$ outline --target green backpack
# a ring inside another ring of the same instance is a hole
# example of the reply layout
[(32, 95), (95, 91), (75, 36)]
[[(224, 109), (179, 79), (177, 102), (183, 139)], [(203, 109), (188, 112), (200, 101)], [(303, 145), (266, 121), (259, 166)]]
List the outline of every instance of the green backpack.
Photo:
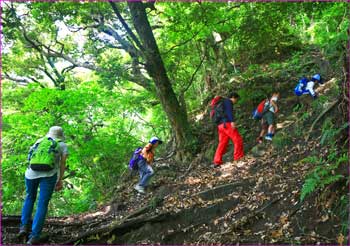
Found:
[(40, 141), (36, 143), (29, 153), (28, 159), (30, 168), (35, 171), (50, 171), (54, 169), (55, 163), (56, 154), (58, 153), (58, 142), (60, 141), (55, 141), (55, 140), (49, 137), (45, 137)]

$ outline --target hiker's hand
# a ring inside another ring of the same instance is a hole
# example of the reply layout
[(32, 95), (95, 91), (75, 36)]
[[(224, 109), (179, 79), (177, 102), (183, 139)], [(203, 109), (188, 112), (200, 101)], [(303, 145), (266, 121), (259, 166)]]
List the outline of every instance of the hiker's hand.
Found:
[(234, 130), (236, 127), (236, 126), (235, 122), (231, 122), (231, 125)]
[(59, 180), (56, 184), (55, 191), (59, 191), (63, 188), (63, 184), (62, 180)]

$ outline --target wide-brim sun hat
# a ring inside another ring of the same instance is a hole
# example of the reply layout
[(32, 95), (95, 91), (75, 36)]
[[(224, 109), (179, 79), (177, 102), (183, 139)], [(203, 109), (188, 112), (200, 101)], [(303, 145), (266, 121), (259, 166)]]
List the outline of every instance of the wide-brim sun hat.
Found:
[(160, 144), (164, 143), (163, 142), (163, 141), (156, 137), (152, 137), (149, 141), (149, 143), (154, 144), (157, 142)]
[(50, 137), (54, 139), (65, 140), (65, 135), (64, 135), (62, 127), (58, 126), (52, 126), (49, 130), (48, 134), (47, 132), (47, 137)]

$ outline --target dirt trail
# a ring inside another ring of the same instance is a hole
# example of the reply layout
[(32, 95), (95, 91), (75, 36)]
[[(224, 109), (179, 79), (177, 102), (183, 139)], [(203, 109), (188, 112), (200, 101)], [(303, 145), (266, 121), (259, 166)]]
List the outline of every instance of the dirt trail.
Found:
[[(166, 176), (172, 166), (172, 161), (159, 164), (158, 174), (148, 194), (143, 197), (136, 195), (130, 184), (119, 191), (115, 202), (95, 212), (73, 216), (47, 219), (44, 231), (49, 234), (49, 244), (117, 244), (154, 243), (171, 244), (196, 243), (336, 243), (336, 235), (339, 230), (339, 221), (318, 208), (314, 197), (309, 197), (304, 203), (300, 202), (300, 192), (305, 176), (314, 166), (301, 164), (301, 160), (314, 152), (320, 151), (317, 137), (306, 143), (302, 137), (292, 136), (289, 145), (282, 149), (277, 149), (269, 142), (254, 147), (240, 162), (226, 162), (220, 170), (215, 170), (201, 157), (191, 165), (191, 169), (187, 170), (188, 166), (172, 170), (177, 176)], [(14, 236), (18, 232), (19, 216), (3, 216), (2, 221), (3, 244), (22, 243)], [(293, 132), (295, 119), (287, 102), (281, 108), (289, 108), (288, 112), (278, 120), (284, 132)], [(310, 126), (313, 121), (309, 121), (306, 126)]]

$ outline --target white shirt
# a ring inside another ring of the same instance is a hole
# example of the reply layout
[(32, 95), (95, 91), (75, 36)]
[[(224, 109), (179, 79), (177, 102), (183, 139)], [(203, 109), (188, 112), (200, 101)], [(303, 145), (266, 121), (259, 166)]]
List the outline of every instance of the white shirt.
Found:
[(314, 88), (315, 83), (313, 81), (309, 81), (306, 86), (305, 91), (307, 91), (302, 94), (306, 94), (310, 93), (312, 95), (310, 96), (315, 96), (315, 92), (313, 88)]
[[(275, 110), (271, 103), (270, 104), (269, 112), (270, 111), (273, 113), (275, 113)], [(278, 98), (278, 97), (275, 96), (271, 98), (270, 101), (274, 101), (277, 102)]]

